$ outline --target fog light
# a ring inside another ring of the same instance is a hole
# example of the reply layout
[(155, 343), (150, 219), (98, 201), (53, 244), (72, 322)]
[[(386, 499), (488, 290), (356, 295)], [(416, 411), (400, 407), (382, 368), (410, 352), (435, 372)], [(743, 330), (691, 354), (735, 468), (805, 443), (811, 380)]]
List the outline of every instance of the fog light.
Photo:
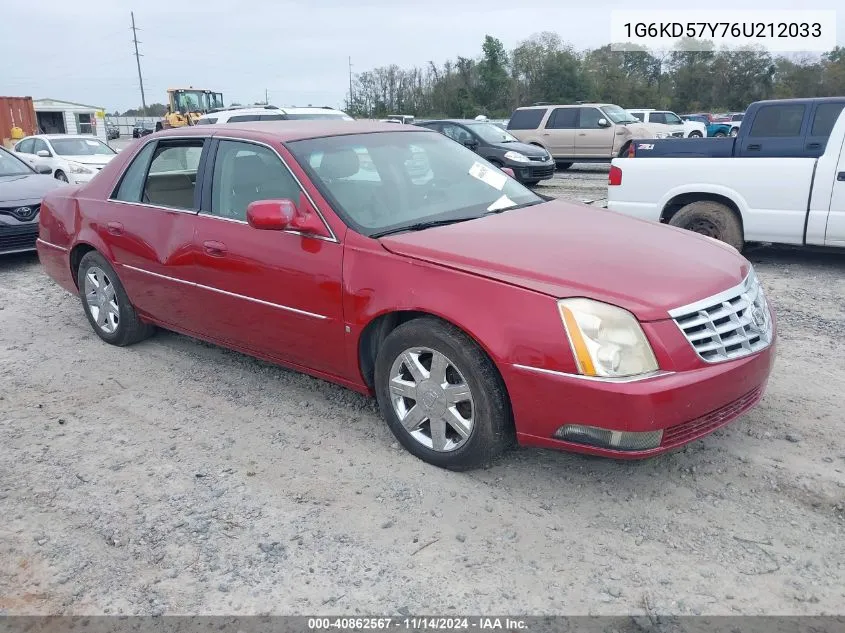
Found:
[(630, 432), (616, 431), (583, 425), (568, 424), (561, 427), (555, 432), (554, 437), (558, 439), (570, 442), (598, 447), (624, 451), (638, 451), (652, 449), (659, 447), (662, 439), (663, 431), (659, 430), (648, 432)]

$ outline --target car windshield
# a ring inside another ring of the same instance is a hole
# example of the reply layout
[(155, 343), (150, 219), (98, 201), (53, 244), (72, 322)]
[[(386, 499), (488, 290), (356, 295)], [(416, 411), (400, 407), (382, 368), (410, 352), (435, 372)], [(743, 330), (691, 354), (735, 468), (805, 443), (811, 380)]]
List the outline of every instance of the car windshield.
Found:
[(674, 125), (681, 124), (682, 120), (675, 113), (669, 112), (664, 112), (665, 119), (666, 124)]
[(107, 155), (112, 155), (117, 154), (112, 148), (98, 140), (93, 138), (63, 138), (61, 139), (51, 139), (50, 142), (57, 154), (63, 156)]
[(286, 113), (287, 120), (337, 120), (352, 121), (353, 118), (343, 113), (319, 112), (321, 113)]
[(619, 106), (615, 105), (609, 105), (601, 107), (601, 109), (612, 122), (617, 124), (630, 123), (638, 123), (639, 120)]
[(0, 148), (0, 176), (7, 176), (28, 175), (34, 173), (30, 167), (7, 151)]
[(541, 203), (543, 199), (470, 150), (437, 133), (416, 132), (388, 132), (334, 136), (290, 142), (287, 146), (346, 223), (362, 234), (374, 237), (411, 228), (425, 228), (424, 224), (470, 220), (489, 213)]
[(494, 124), (493, 123), (472, 123), (467, 126), (487, 143), (502, 143), (519, 142), (513, 135)]

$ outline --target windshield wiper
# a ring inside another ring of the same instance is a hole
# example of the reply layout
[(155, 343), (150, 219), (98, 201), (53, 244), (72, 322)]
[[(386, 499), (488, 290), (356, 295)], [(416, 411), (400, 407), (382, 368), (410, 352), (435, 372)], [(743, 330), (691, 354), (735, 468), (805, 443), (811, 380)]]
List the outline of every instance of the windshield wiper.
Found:
[(377, 238), (396, 233), (408, 231), (417, 231), (435, 227), (447, 225), (466, 221), (476, 219), (481, 216), (473, 215), (475, 216), (464, 217), (449, 219), (434, 220), (396, 227), (369, 235), (373, 238)]

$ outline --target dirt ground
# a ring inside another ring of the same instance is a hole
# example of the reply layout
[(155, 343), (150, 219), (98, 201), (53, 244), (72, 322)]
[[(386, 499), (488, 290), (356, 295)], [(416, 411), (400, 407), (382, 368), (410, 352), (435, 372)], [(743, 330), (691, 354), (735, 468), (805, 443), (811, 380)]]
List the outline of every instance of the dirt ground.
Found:
[[(762, 247), (749, 253), (779, 317), (780, 336), (777, 362), (762, 404), (727, 428), (676, 453), (646, 461), (624, 463), (538, 450), (514, 450), (488, 469), (459, 475), (428, 466), (400, 448), (380, 419), (374, 402), (344, 389), (165, 331), (137, 346), (121, 349), (103, 344), (91, 330), (77, 301), (44, 276), (32, 254), (0, 259), (0, 614), (315, 614), (628, 614), (841, 614), (845, 599), (845, 450), (842, 396), (845, 391), (845, 256)], [(565, 172), (540, 189), (577, 200), (603, 197), (607, 168), (589, 167)]]

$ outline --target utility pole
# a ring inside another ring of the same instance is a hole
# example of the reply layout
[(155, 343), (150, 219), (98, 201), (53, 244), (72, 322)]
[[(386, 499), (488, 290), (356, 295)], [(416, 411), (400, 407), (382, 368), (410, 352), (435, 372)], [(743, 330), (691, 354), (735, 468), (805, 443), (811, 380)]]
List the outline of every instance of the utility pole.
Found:
[(269, 102), (268, 91), (265, 87), (265, 105), (269, 105)]
[(352, 110), (353, 100), (353, 91), (352, 68), (351, 55), (348, 60), (349, 66), (349, 97), (347, 110)]
[(134, 47), (140, 87), (142, 103), (143, 116), (146, 116), (147, 112), (143, 82), (140, 64), (140, 56), (138, 49), (137, 31), (134, 18), (134, 12), (131, 12), (131, 17)]

